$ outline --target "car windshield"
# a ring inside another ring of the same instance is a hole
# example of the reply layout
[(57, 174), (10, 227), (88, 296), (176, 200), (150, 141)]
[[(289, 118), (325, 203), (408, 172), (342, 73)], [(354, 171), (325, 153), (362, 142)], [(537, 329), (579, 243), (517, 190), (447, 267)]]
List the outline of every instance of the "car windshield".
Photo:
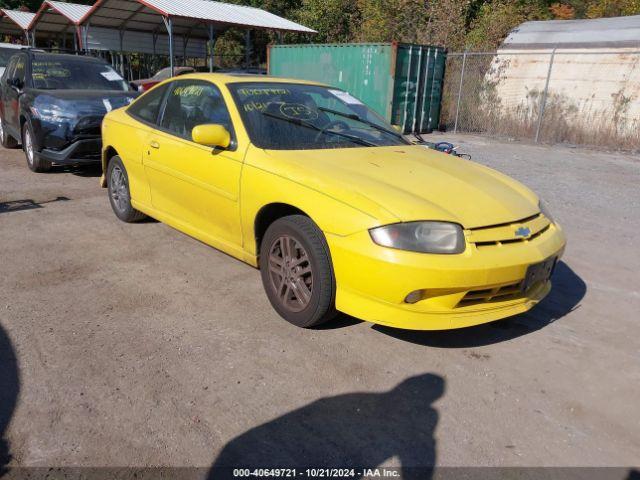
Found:
[(172, 68), (169, 67), (162, 69), (155, 74), (152, 78), (154, 80), (162, 81), (171, 77), (171, 69)]
[(104, 63), (78, 58), (65, 58), (41, 55), (35, 57), (32, 64), (32, 75), (34, 88), (50, 90), (56, 89), (75, 90), (105, 90), (126, 91), (130, 89), (128, 83), (110, 66)]
[(297, 150), (389, 146), (409, 144), (405, 139), (377, 114), (351, 95), (341, 90), (313, 85), (266, 82), (244, 82), (229, 85), (252, 143), (260, 148), (275, 150)]

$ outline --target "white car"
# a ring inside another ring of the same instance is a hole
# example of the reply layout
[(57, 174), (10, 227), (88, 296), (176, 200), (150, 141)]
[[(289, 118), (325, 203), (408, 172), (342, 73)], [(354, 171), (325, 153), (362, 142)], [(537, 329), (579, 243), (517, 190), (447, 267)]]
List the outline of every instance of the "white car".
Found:
[(0, 76), (3, 75), (7, 65), (10, 58), (16, 51), (27, 47), (25, 45), (6, 43), (0, 43)]

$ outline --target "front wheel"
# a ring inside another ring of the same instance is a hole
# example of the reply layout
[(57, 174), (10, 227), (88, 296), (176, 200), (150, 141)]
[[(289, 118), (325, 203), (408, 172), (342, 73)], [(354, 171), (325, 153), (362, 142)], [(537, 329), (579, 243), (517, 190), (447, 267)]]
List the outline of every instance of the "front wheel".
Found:
[(262, 281), (269, 300), (273, 307), (285, 320), (299, 327), (306, 328), (317, 326), (330, 320), (336, 315), (335, 304), (335, 295), (336, 285), (328, 246), (322, 232), (310, 218), (298, 214), (279, 219), (268, 228), (261, 243), (260, 266)]
[(23, 127), (22, 136), (23, 141), (22, 142), (24, 151), (29, 169), (37, 173), (44, 173), (50, 171), (52, 166), (51, 162), (44, 159), (38, 154), (35, 144), (35, 137), (32, 128), (28, 122), (26, 122)]
[(114, 156), (110, 161), (107, 168), (107, 179), (108, 191), (110, 203), (115, 214), (119, 219), (127, 223), (134, 223), (143, 219), (147, 216), (134, 208), (131, 203), (131, 199), (128, 174), (120, 157)]

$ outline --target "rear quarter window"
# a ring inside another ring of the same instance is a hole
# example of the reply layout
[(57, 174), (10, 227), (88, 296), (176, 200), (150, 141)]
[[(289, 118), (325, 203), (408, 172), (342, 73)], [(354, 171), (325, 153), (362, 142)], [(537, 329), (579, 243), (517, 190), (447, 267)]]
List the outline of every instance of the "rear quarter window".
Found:
[(168, 85), (162, 85), (151, 90), (136, 101), (127, 111), (130, 115), (137, 119), (150, 124), (156, 125), (161, 105), (166, 91), (167, 91)]

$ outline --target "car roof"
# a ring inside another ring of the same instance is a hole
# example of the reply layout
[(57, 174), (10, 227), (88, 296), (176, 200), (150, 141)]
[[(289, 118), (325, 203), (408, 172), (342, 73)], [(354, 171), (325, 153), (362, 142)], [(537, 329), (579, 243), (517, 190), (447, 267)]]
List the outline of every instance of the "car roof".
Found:
[(92, 62), (97, 63), (107, 63), (102, 59), (90, 56), (69, 54), (63, 54), (53, 53), (35, 49), (31, 49), (28, 53), (36, 54), (40, 57), (65, 58), (71, 60), (76, 60)]
[(22, 49), (29, 48), (29, 47), (24, 45), (0, 42), (0, 48), (15, 49)]
[(298, 79), (278, 77), (272, 76), (255, 74), (231, 73), (194, 73), (180, 76), (180, 80), (191, 79), (198, 79), (218, 82), (219, 83), (228, 84), (249, 82), (264, 83), (289, 83), (307, 85), (316, 85), (327, 86), (322, 83)]

